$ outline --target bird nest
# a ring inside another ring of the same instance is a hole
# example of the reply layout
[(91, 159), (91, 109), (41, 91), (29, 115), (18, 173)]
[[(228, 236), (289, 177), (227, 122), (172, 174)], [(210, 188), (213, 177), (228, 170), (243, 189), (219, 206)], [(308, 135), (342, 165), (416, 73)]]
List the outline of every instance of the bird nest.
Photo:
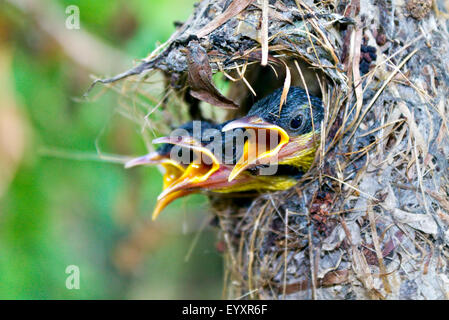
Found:
[[(321, 143), (311, 169), (289, 190), (250, 197), (209, 196), (220, 238), (226, 246), (226, 296), (235, 298), (366, 299), (385, 299), (447, 298), (449, 287), (447, 264), (449, 236), (448, 132), (448, 84), (446, 54), (449, 50), (448, 36), (443, 19), (435, 13), (419, 21), (409, 15), (405, 6), (393, 11), (382, 1), (376, 6), (366, 2), (301, 1), (204, 0), (197, 4), (192, 15), (168, 40), (134, 68), (111, 79), (97, 80), (122, 93), (124, 111), (142, 126), (145, 135), (149, 128), (163, 132), (189, 119), (220, 121), (244, 115), (255, 101), (281, 87), (300, 86), (323, 101), (325, 112), (321, 128)], [(216, 86), (217, 77), (225, 77), (226, 96)]]

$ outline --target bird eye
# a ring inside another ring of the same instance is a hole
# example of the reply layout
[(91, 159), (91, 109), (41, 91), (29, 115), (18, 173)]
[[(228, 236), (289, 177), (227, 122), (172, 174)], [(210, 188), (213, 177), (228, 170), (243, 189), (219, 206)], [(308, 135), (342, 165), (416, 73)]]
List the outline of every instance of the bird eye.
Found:
[(301, 115), (296, 115), (290, 122), (290, 128), (293, 130), (297, 130), (302, 127), (303, 123), (303, 116)]

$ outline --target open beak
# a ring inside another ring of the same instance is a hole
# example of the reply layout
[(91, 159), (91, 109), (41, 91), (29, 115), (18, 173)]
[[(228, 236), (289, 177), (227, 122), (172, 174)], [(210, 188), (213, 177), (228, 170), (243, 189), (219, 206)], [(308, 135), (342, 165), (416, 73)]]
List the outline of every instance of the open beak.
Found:
[(158, 151), (154, 151), (144, 156), (132, 159), (129, 161), (125, 163), (125, 168), (129, 168), (141, 165), (153, 165), (160, 164), (162, 160), (163, 161), (165, 157), (157, 152)]
[(153, 213), (153, 219), (155, 219), (166, 206), (173, 201), (178, 198), (194, 192), (188, 189), (196, 184), (207, 180), (220, 166), (218, 161), (211, 151), (203, 146), (190, 136), (181, 136), (179, 137), (163, 137), (153, 140), (153, 143), (170, 143), (193, 151), (197, 156), (183, 171), (181, 175), (177, 176), (167, 184), (164, 183), (164, 190), (158, 197), (158, 201), (155, 209)]
[(171, 193), (181, 189), (191, 188), (197, 184), (205, 181), (215, 172), (220, 168), (220, 164), (218, 160), (211, 151), (195, 141), (191, 141), (188, 136), (185, 142), (184, 139), (177, 140), (176, 144), (183, 147), (193, 150), (197, 155), (196, 159), (192, 161), (185, 170), (183, 174), (172, 184), (168, 187), (159, 195), (158, 200), (162, 199)]
[(236, 192), (240, 191), (241, 187), (252, 181), (254, 177), (250, 175), (240, 175), (235, 179), (233, 181), (229, 181), (228, 177), (232, 170), (232, 166), (219, 166), (221, 167), (208, 176), (208, 178), (203, 180), (192, 183), (187, 182), (180, 184), (176, 186), (176, 190), (190, 190), (199, 189), (220, 192)]
[(193, 191), (185, 190), (181, 190), (179, 191), (173, 192), (167, 195), (161, 199), (158, 199), (156, 206), (153, 211), (152, 218), (153, 221), (156, 220), (159, 215), (166, 206), (175, 200), (182, 197), (187, 195), (193, 193)]
[[(164, 190), (164, 192), (160, 194), (155, 208), (153, 212), (152, 219), (155, 220), (166, 206), (173, 201), (181, 197), (191, 194), (196, 193), (200, 190), (206, 190), (224, 193), (233, 192), (238, 192), (252, 190), (251, 186), (254, 186), (254, 177), (248, 174), (240, 174), (237, 178), (230, 182), (227, 180), (232, 169), (230, 166), (221, 166), (219, 168), (208, 175), (206, 179), (202, 179), (199, 175), (192, 174), (192, 177), (186, 177), (175, 183), (169, 188)], [(192, 167), (192, 173), (198, 169)]]
[(165, 189), (181, 176), (185, 172), (185, 167), (178, 162), (169, 158), (169, 155), (162, 155), (156, 151), (148, 154), (144, 156), (133, 159), (125, 163), (125, 168), (129, 168), (141, 165), (160, 165), (164, 168), (163, 181), (163, 188)]
[(243, 150), (243, 154), (237, 162), (229, 176), (228, 180), (231, 181), (237, 177), (240, 173), (249, 167), (264, 159), (270, 159), (276, 156), (282, 147), (289, 142), (290, 138), (286, 131), (280, 127), (271, 123), (265, 121), (257, 116), (250, 116), (235, 120), (229, 123), (222, 128), (222, 131), (228, 131), (239, 128), (243, 128), (246, 129), (248, 140), (244, 143)]

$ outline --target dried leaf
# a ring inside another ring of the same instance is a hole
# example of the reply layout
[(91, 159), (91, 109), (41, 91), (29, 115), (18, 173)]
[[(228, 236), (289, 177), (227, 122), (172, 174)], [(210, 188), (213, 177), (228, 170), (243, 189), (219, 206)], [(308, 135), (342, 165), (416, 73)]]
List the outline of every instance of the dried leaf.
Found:
[(188, 62), (188, 82), (191, 88), (190, 93), (193, 97), (211, 104), (212, 105), (227, 108), (238, 108), (238, 105), (231, 100), (222, 95), (214, 85), (212, 81), (212, 70), (209, 63), (208, 55), (204, 48), (201, 47), (197, 41), (191, 41), (188, 46), (187, 58)]
[(391, 213), (397, 221), (408, 225), (413, 228), (421, 231), (428, 234), (436, 235), (438, 231), (438, 227), (434, 219), (428, 214), (424, 214), (412, 213), (399, 209), (395, 208)]
[(424, 232), (424, 233), (436, 235), (438, 230), (438, 227), (435, 221), (431, 215), (422, 213), (413, 213), (402, 210), (398, 208), (399, 204), (391, 185), (387, 185), (387, 189), (388, 195), (384, 201), (379, 204), (386, 210), (389, 211), (396, 220), (401, 223), (406, 224), (415, 229)]
[[(349, 281), (349, 272), (348, 268), (343, 270), (339, 270), (328, 272), (324, 277), (324, 278), (319, 281), (319, 287), (327, 287), (340, 284), (343, 284)], [(285, 287), (285, 292), (287, 295), (302, 291), (308, 290), (310, 288), (310, 284), (308, 280), (303, 280), (303, 281), (292, 283), (287, 284)]]
[(309, 281), (307, 280), (303, 280), (303, 281), (287, 284), (285, 287), (285, 294), (290, 295), (288, 294), (292, 294), (296, 292), (303, 291), (309, 289)]
[(345, 270), (340, 270), (332, 271), (326, 274), (322, 280), (320, 281), (320, 285), (325, 287), (334, 285), (346, 283), (349, 279), (349, 270), (347, 269), (343, 269)]
[(337, 225), (332, 231), (330, 235), (326, 238), (324, 240), (322, 245), (322, 249), (325, 251), (331, 251), (338, 247), (341, 243), (345, 237), (345, 232), (342, 226), (341, 225)]
[(238, 14), (244, 10), (253, 0), (233, 0), (226, 10), (221, 14), (216, 17), (210, 22), (200, 30), (198, 31), (197, 36), (199, 38), (206, 36), (214, 30), (219, 27)]

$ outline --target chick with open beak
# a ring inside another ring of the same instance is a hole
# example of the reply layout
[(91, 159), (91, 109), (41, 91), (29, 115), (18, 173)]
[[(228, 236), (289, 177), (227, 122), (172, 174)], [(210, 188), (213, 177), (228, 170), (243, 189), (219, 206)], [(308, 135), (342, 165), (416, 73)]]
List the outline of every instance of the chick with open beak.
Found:
[(279, 170), (278, 174), (271, 176), (258, 175), (251, 171), (245, 171), (241, 173), (231, 181), (229, 181), (229, 176), (233, 169), (237, 159), (242, 155), (243, 149), (243, 144), (236, 144), (236, 137), (233, 132), (223, 132), (222, 128), (227, 123), (214, 126), (216, 130), (211, 130), (209, 135), (206, 130), (201, 137), (201, 141), (193, 139), (189, 136), (177, 137), (164, 137), (156, 139), (153, 143), (167, 143), (175, 145), (179, 147), (183, 150), (189, 150), (195, 155), (192, 162), (186, 167), (181, 175), (167, 187), (163, 191), (158, 197), (158, 201), (155, 209), (153, 213), (153, 221), (165, 207), (174, 200), (185, 195), (202, 192), (225, 193), (238, 193), (252, 191), (260, 192), (284, 190), (296, 184), (298, 171), (293, 167), (284, 166), (283, 170)]
[(144, 156), (132, 159), (125, 163), (125, 168), (130, 168), (141, 165), (161, 165), (163, 172), (163, 186), (164, 190), (167, 187), (180, 176), (181, 176), (185, 169), (185, 165), (181, 163), (170, 158), (170, 154), (172, 150), (174, 145), (166, 143), (159, 148), (155, 151), (148, 154)]
[[(297, 183), (299, 177), (308, 170), (313, 160), (319, 141), (320, 124), (323, 118), (323, 109), (321, 100), (306, 94), (301, 88), (291, 87), (285, 105), (279, 108), (281, 90), (277, 90), (254, 105), (246, 117), (217, 125), (202, 123), (200, 135), (195, 138), (193, 134), (175, 135), (155, 139), (152, 143), (164, 143), (156, 159), (161, 157), (160, 153), (164, 150), (163, 163), (167, 166), (176, 167), (177, 173), (164, 177), (164, 190), (159, 196), (153, 215), (153, 221), (166, 206), (177, 198), (193, 193), (205, 191), (217, 193), (231, 193), (252, 191), (261, 192), (283, 190), (290, 188)], [(128, 162), (128, 167), (137, 164), (153, 164), (155, 157), (150, 155)], [(262, 167), (269, 167), (276, 164), (276, 172), (271, 175), (266, 175), (257, 171)], [(183, 162), (175, 157), (179, 154), (173, 151), (174, 145), (184, 154), (193, 155)]]
[(237, 193), (252, 191), (260, 192), (284, 190), (296, 184), (298, 176), (298, 171), (293, 167), (284, 166), (282, 172), (272, 176), (255, 175), (253, 171), (245, 171), (241, 173), (233, 180), (229, 182), (229, 176), (235, 166), (224, 163), (224, 157), (218, 157), (214, 154), (212, 144), (206, 145), (191, 141), (187, 136), (185, 138), (172, 142), (184, 148), (190, 148), (196, 155), (195, 160), (185, 170), (183, 174), (159, 195), (157, 205), (153, 218), (154, 220), (163, 208), (175, 199), (188, 194), (202, 192), (225, 193)]
[(221, 129), (225, 131), (235, 131), (239, 128), (243, 129), (240, 133), (245, 135), (247, 139), (244, 143), (242, 156), (238, 159), (228, 178), (230, 182), (240, 174), (251, 167), (265, 165), (293, 166), (304, 173), (310, 168), (320, 141), (319, 137), (321, 122), (323, 118), (323, 107), (322, 102), (319, 98), (308, 95), (301, 87), (291, 87), (284, 105), (280, 106), (282, 87), (255, 103), (248, 113), (246, 117), (229, 122)]
[[(168, 137), (163, 137), (153, 140), (153, 144), (162, 144), (157, 150), (144, 156), (132, 159), (125, 164), (125, 168), (129, 168), (141, 165), (159, 165), (163, 172), (163, 190), (166, 190), (184, 174), (189, 164), (193, 162), (195, 155), (188, 144), (186, 149), (182, 146), (187, 145), (179, 142), (191, 141), (189, 143), (196, 144), (196, 141), (201, 140), (201, 133), (215, 126), (211, 123), (206, 121), (189, 121), (178, 128)], [(190, 194), (191, 192), (187, 190), (182, 190), (177, 192), (172, 193), (161, 201), (158, 202), (153, 212), (153, 219), (155, 219), (166, 206), (171, 202), (180, 197)]]
[[(253, 191), (262, 192), (284, 190), (289, 188), (296, 184), (300, 176), (309, 169), (312, 163), (320, 140), (319, 135), (321, 122), (323, 118), (323, 108), (321, 100), (312, 96), (308, 98), (306, 93), (303, 89), (296, 87), (291, 87), (285, 105), (280, 108), (281, 89), (277, 90), (254, 105), (246, 117), (215, 126), (221, 131), (221, 135), (215, 136), (219, 140), (207, 144), (203, 142), (208, 139), (203, 139), (201, 145), (191, 144), (187, 141), (179, 142), (184, 148), (190, 148), (199, 154), (197, 158), (207, 162), (192, 163), (186, 169), (183, 175), (161, 194), (157, 200), (162, 201), (180, 192), (187, 192), (191, 193), (205, 191), (216, 193), (229, 193)], [(265, 167), (273, 166), (277, 171), (267, 170), (273, 174), (269, 175), (259, 169)]]

